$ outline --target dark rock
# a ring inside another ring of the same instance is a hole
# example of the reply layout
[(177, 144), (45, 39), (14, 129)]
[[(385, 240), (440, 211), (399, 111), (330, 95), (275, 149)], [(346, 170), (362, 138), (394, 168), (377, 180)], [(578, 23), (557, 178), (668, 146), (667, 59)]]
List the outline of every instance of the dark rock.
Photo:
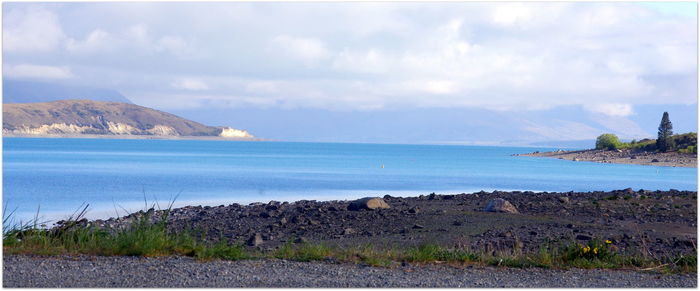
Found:
[(415, 206), (411, 208), (408, 211), (408, 213), (414, 214), (419, 213), (420, 209), (417, 207)]
[(295, 238), (294, 243), (308, 243), (308, 239), (307, 239), (304, 237), (300, 237), (296, 239)]
[(418, 224), (414, 224), (413, 227), (415, 229), (421, 229), (426, 228), (422, 225)]
[(562, 203), (566, 204), (570, 204), (570, 199), (567, 197), (558, 197), (558, 200)]
[(591, 240), (592, 238), (592, 237), (587, 235), (581, 234), (580, 234), (576, 236), (576, 239), (579, 240)]
[(652, 159), (651, 161), (652, 163), (656, 163), (660, 161), (657, 159)]

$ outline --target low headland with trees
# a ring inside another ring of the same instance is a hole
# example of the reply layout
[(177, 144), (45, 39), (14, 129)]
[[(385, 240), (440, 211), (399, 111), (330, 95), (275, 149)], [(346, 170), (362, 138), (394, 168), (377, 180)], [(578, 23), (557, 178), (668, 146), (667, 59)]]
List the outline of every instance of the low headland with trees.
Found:
[(601, 134), (596, 140), (595, 149), (568, 151), (560, 150), (549, 152), (537, 152), (517, 155), (521, 156), (549, 157), (575, 161), (588, 161), (606, 163), (618, 163), (663, 166), (682, 167), (697, 167), (697, 133), (693, 132), (681, 134), (673, 134), (673, 128), (668, 113), (664, 111), (658, 130), (658, 134), (656, 139), (647, 138), (639, 140), (632, 140), (628, 142), (622, 142), (615, 134), (609, 133)]

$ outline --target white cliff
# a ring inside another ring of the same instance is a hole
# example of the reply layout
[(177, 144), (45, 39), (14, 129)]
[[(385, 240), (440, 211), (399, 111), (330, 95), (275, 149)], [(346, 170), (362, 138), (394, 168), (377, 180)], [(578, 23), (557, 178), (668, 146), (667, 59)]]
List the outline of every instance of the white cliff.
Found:
[(228, 127), (222, 129), (221, 133), (219, 135), (220, 137), (231, 138), (252, 138), (255, 137), (247, 132), (248, 131), (236, 129)]

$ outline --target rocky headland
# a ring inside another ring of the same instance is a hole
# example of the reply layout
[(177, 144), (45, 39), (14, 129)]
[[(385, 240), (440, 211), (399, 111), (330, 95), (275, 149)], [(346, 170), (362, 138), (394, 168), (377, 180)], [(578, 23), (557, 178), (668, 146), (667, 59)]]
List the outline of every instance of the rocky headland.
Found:
[(256, 138), (246, 131), (229, 127), (205, 125), (164, 112), (128, 103), (95, 101), (87, 100), (61, 100), (52, 102), (3, 104), (3, 136), (10, 137), (65, 137), (72, 138), (76, 137), (107, 138), (162, 138), (170, 139), (185, 138), (198, 138), (209, 139), (213, 138), (251, 140)]
[(612, 150), (597, 150), (592, 149), (588, 150), (578, 150), (570, 151), (560, 150), (548, 152), (537, 152), (522, 154), (514, 154), (514, 156), (546, 157), (572, 161), (625, 164), (646, 165), (676, 167), (697, 167), (697, 154), (691, 153), (669, 152), (654, 152), (630, 149)]

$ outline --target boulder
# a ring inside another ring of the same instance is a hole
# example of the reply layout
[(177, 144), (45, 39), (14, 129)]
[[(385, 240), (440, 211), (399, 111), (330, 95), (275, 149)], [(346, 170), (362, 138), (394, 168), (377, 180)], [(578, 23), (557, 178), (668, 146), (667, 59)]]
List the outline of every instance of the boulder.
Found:
[(351, 202), (348, 206), (348, 210), (357, 211), (363, 209), (371, 210), (378, 209), (386, 209), (391, 207), (381, 198), (377, 197), (365, 197)]
[(486, 206), (484, 209), (485, 212), (493, 212), (514, 213), (519, 213), (515, 206), (513, 205), (508, 201), (501, 198), (496, 198), (488, 201)]
[(559, 197), (558, 199), (561, 203), (566, 204), (570, 204), (570, 199), (567, 197), (561, 196), (563, 197)]

